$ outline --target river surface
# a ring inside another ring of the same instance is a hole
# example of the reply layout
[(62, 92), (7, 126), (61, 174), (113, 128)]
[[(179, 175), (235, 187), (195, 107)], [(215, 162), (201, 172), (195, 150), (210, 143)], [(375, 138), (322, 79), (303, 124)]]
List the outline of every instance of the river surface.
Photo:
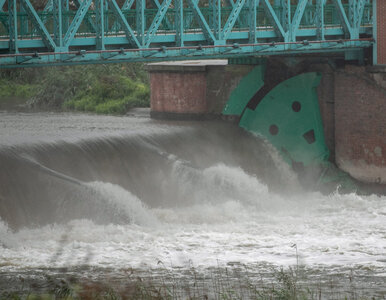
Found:
[(305, 191), (299, 186), (296, 176), (279, 157), (271, 146), (231, 124), (219, 122), (162, 122), (149, 119), (145, 111), (130, 116), (118, 117), (56, 113), (18, 113), (0, 112), (0, 291), (21, 290), (26, 283), (43, 283), (49, 275), (58, 278), (69, 274), (95, 281), (108, 278), (115, 283), (124, 282), (134, 270), (142, 276), (177, 278), (189, 280), (192, 270), (204, 280), (220, 270), (229, 270), (231, 281), (245, 277), (254, 282), (269, 283), (281, 267), (285, 270), (301, 270), (305, 282), (321, 289), (325, 298), (333, 291), (386, 299), (386, 197), (373, 195), (337, 194), (323, 195), (316, 191)]

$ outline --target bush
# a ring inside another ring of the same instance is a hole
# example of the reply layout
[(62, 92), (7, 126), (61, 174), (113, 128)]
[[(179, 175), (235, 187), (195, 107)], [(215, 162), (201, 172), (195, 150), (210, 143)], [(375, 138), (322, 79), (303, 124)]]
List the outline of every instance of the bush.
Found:
[(9, 98), (13, 98), (28, 99), (36, 95), (38, 88), (38, 86), (34, 84), (25, 83), (25, 84), (15, 82), (6, 80), (7, 79), (1, 79), (0, 82), (0, 100), (3, 100)]
[(148, 87), (144, 83), (136, 82), (129, 78), (122, 75), (117, 75), (105, 75), (94, 81), (92, 86), (78, 94), (73, 98), (63, 103), (63, 108), (67, 109), (71, 109), (79, 111), (84, 111), (95, 112), (101, 114), (123, 114), (133, 107), (149, 107), (149, 102), (150, 92)]
[(133, 107), (145, 107), (149, 106), (149, 91), (147, 73), (144, 71), (143, 64), (136, 63), (128, 64), (88, 65), (84, 66), (33, 68), (26, 69), (4, 70), (0, 72), (0, 100), (3, 98), (21, 98), (25, 101), (29, 99), (28, 103), (31, 107), (43, 109), (61, 109), (93, 112), (106, 114), (124, 114), (129, 109)]

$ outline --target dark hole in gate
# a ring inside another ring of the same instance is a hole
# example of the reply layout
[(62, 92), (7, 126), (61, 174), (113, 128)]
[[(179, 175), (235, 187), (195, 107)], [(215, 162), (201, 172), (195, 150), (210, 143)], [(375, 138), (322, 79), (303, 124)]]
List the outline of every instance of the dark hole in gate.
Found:
[(306, 140), (308, 144), (311, 144), (315, 142), (316, 141), (315, 136), (314, 130), (312, 130), (314, 129), (310, 130), (304, 134), (303, 135), (304, 139)]
[(292, 107), (293, 111), (298, 112), (301, 110), (301, 103), (297, 101), (295, 101), (292, 103)]
[(277, 135), (279, 130), (277, 126), (277, 125), (274, 124), (270, 126), (269, 131), (271, 135)]

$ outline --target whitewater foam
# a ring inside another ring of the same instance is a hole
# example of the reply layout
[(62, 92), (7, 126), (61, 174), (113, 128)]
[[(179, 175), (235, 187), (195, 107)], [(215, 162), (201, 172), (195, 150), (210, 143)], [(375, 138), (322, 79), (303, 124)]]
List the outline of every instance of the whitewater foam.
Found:
[(145, 225), (151, 225), (153, 226), (157, 224), (157, 220), (151, 213), (146, 205), (134, 195), (118, 185), (101, 182), (91, 182), (86, 184), (86, 186), (93, 190), (96, 194), (92, 198), (96, 205), (106, 205), (108, 209), (112, 210), (117, 219), (124, 219), (126, 223), (130, 224)]
[[(216, 165), (200, 171), (195, 170), (199, 179), (194, 182), (202, 189), (196, 203), (166, 208), (148, 208), (136, 196), (116, 185), (98, 182), (88, 183), (89, 187), (101, 194), (119, 211), (123, 211), (131, 220), (126, 224), (98, 225), (89, 220), (74, 220), (64, 224), (55, 224), (33, 229), (23, 229), (13, 233), (1, 222), (1, 260), (14, 267), (52, 267), (53, 257), (57, 266), (75, 266), (86, 262), (90, 265), (117, 268), (125, 267), (146, 268), (156, 268), (160, 260), (167, 266), (187, 267), (188, 263), (198, 267), (226, 265), (230, 262), (253, 266), (264, 263), (280, 266), (293, 265), (298, 261), (293, 245), (297, 244), (299, 263), (315, 267), (365, 267), (379, 272), (385, 267), (386, 249), (384, 224), (386, 220), (386, 197), (360, 196), (353, 194), (324, 196), (318, 193), (288, 196), (274, 195), (267, 190), (266, 186), (240, 169), (223, 165)], [(233, 188), (232, 193), (220, 193), (223, 186)], [(193, 184), (179, 174), (179, 178), (187, 185)]]

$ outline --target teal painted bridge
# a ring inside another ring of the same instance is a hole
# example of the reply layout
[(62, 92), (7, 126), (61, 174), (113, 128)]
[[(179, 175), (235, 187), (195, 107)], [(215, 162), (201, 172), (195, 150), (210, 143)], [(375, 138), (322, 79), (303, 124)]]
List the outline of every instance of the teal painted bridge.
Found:
[(217, 58), (232, 58), (273, 55), (317, 54), (343, 52), (347, 59), (360, 59), (363, 49), (373, 46), (374, 17), (373, 0), (188, 0), (72, 0), (48, 0), (48, 2), (27, 0), (0, 0), (0, 67), (16, 67), (121, 62), (139, 62)]

